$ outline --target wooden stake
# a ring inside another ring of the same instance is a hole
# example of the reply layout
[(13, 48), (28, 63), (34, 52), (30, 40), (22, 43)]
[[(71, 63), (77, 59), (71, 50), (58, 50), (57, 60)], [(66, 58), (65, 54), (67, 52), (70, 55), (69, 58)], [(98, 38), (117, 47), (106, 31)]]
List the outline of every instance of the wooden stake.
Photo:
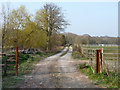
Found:
[(7, 76), (7, 58), (5, 53), (4, 57), (5, 55), (5, 60), (4, 71), (4, 76)]
[(18, 74), (18, 47), (16, 47), (16, 77)]
[(100, 71), (100, 54), (101, 50), (96, 50), (96, 73), (99, 73)]

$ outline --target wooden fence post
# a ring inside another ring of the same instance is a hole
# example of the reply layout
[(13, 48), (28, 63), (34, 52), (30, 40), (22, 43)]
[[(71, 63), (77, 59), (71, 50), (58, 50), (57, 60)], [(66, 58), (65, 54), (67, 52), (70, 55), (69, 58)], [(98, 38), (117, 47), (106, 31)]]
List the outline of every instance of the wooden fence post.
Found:
[(96, 73), (99, 73), (100, 71), (100, 54), (101, 50), (96, 50)]
[(4, 70), (4, 76), (7, 76), (7, 58), (5, 53), (4, 57), (5, 55), (5, 59)]
[(101, 58), (100, 56), (101, 60), (101, 73), (103, 70), (102, 66), (103, 60), (103, 47), (102, 50), (100, 54)]
[(18, 47), (16, 47), (16, 77), (18, 74)]

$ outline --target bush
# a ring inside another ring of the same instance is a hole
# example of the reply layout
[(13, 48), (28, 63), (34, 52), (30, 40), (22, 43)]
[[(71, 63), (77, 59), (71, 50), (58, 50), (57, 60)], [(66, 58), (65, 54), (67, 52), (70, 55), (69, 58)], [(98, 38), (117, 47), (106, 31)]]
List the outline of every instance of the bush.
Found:
[(39, 55), (42, 56), (42, 53), (40, 52), (37, 52), (35, 53)]
[(73, 51), (77, 51), (81, 53), (82, 51), (80, 46), (73, 46)]
[(31, 72), (33, 64), (31, 63), (33, 62), (32, 59), (28, 58), (26, 62), (23, 63), (18, 66), (19, 74), (26, 74), (30, 72)]

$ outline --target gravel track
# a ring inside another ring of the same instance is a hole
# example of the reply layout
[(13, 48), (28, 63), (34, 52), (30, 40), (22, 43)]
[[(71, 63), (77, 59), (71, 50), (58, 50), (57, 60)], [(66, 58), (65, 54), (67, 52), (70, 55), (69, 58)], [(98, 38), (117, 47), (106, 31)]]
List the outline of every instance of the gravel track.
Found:
[(69, 50), (66, 55), (65, 55), (61, 57), (60, 56), (63, 52), (67, 50), (66, 48), (60, 53), (49, 57), (44, 60), (40, 61), (39, 63), (35, 65), (35, 67), (30, 75), (27, 75), (23, 78), (25, 78), (24, 83), (23, 81), (19, 87), (20, 88), (98, 88), (98, 86), (97, 86), (92, 83), (91, 82), (88, 78), (88, 77), (80, 73), (77, 69), (77, 64), (85, 62), (88, 62), (86, 61), (76, 60), (72, 60), (71, 54), (72, 52), (72, 47), (70, 47)]

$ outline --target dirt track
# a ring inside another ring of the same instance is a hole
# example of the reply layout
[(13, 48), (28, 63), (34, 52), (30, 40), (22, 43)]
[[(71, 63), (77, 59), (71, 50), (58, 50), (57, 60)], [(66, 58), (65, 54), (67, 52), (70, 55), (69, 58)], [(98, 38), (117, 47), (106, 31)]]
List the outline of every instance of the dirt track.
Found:
[(76, 66), (78, 65), (76, 64), (82, 63), (83, 63), (83, 62), (79, 60), (80, 61), (76, 60), (72, 60), (71, 55), (72, 51), (72, 47), (71, 46), (67, 54), (61, 57), (59, 57), (66, 49), (62, 52), (53, 56), (51, 56), (47, 58), (46, 59), (41, 61), (37, 64), (36, 65), (34, 69), (30, 75), (25, 76), (25, 80), (24, 81), (19, 88), (97, 88), (97, 86), (91, 83), (91, 82), (88, 78), (88, 77), (82, 74), (78, 71)]

